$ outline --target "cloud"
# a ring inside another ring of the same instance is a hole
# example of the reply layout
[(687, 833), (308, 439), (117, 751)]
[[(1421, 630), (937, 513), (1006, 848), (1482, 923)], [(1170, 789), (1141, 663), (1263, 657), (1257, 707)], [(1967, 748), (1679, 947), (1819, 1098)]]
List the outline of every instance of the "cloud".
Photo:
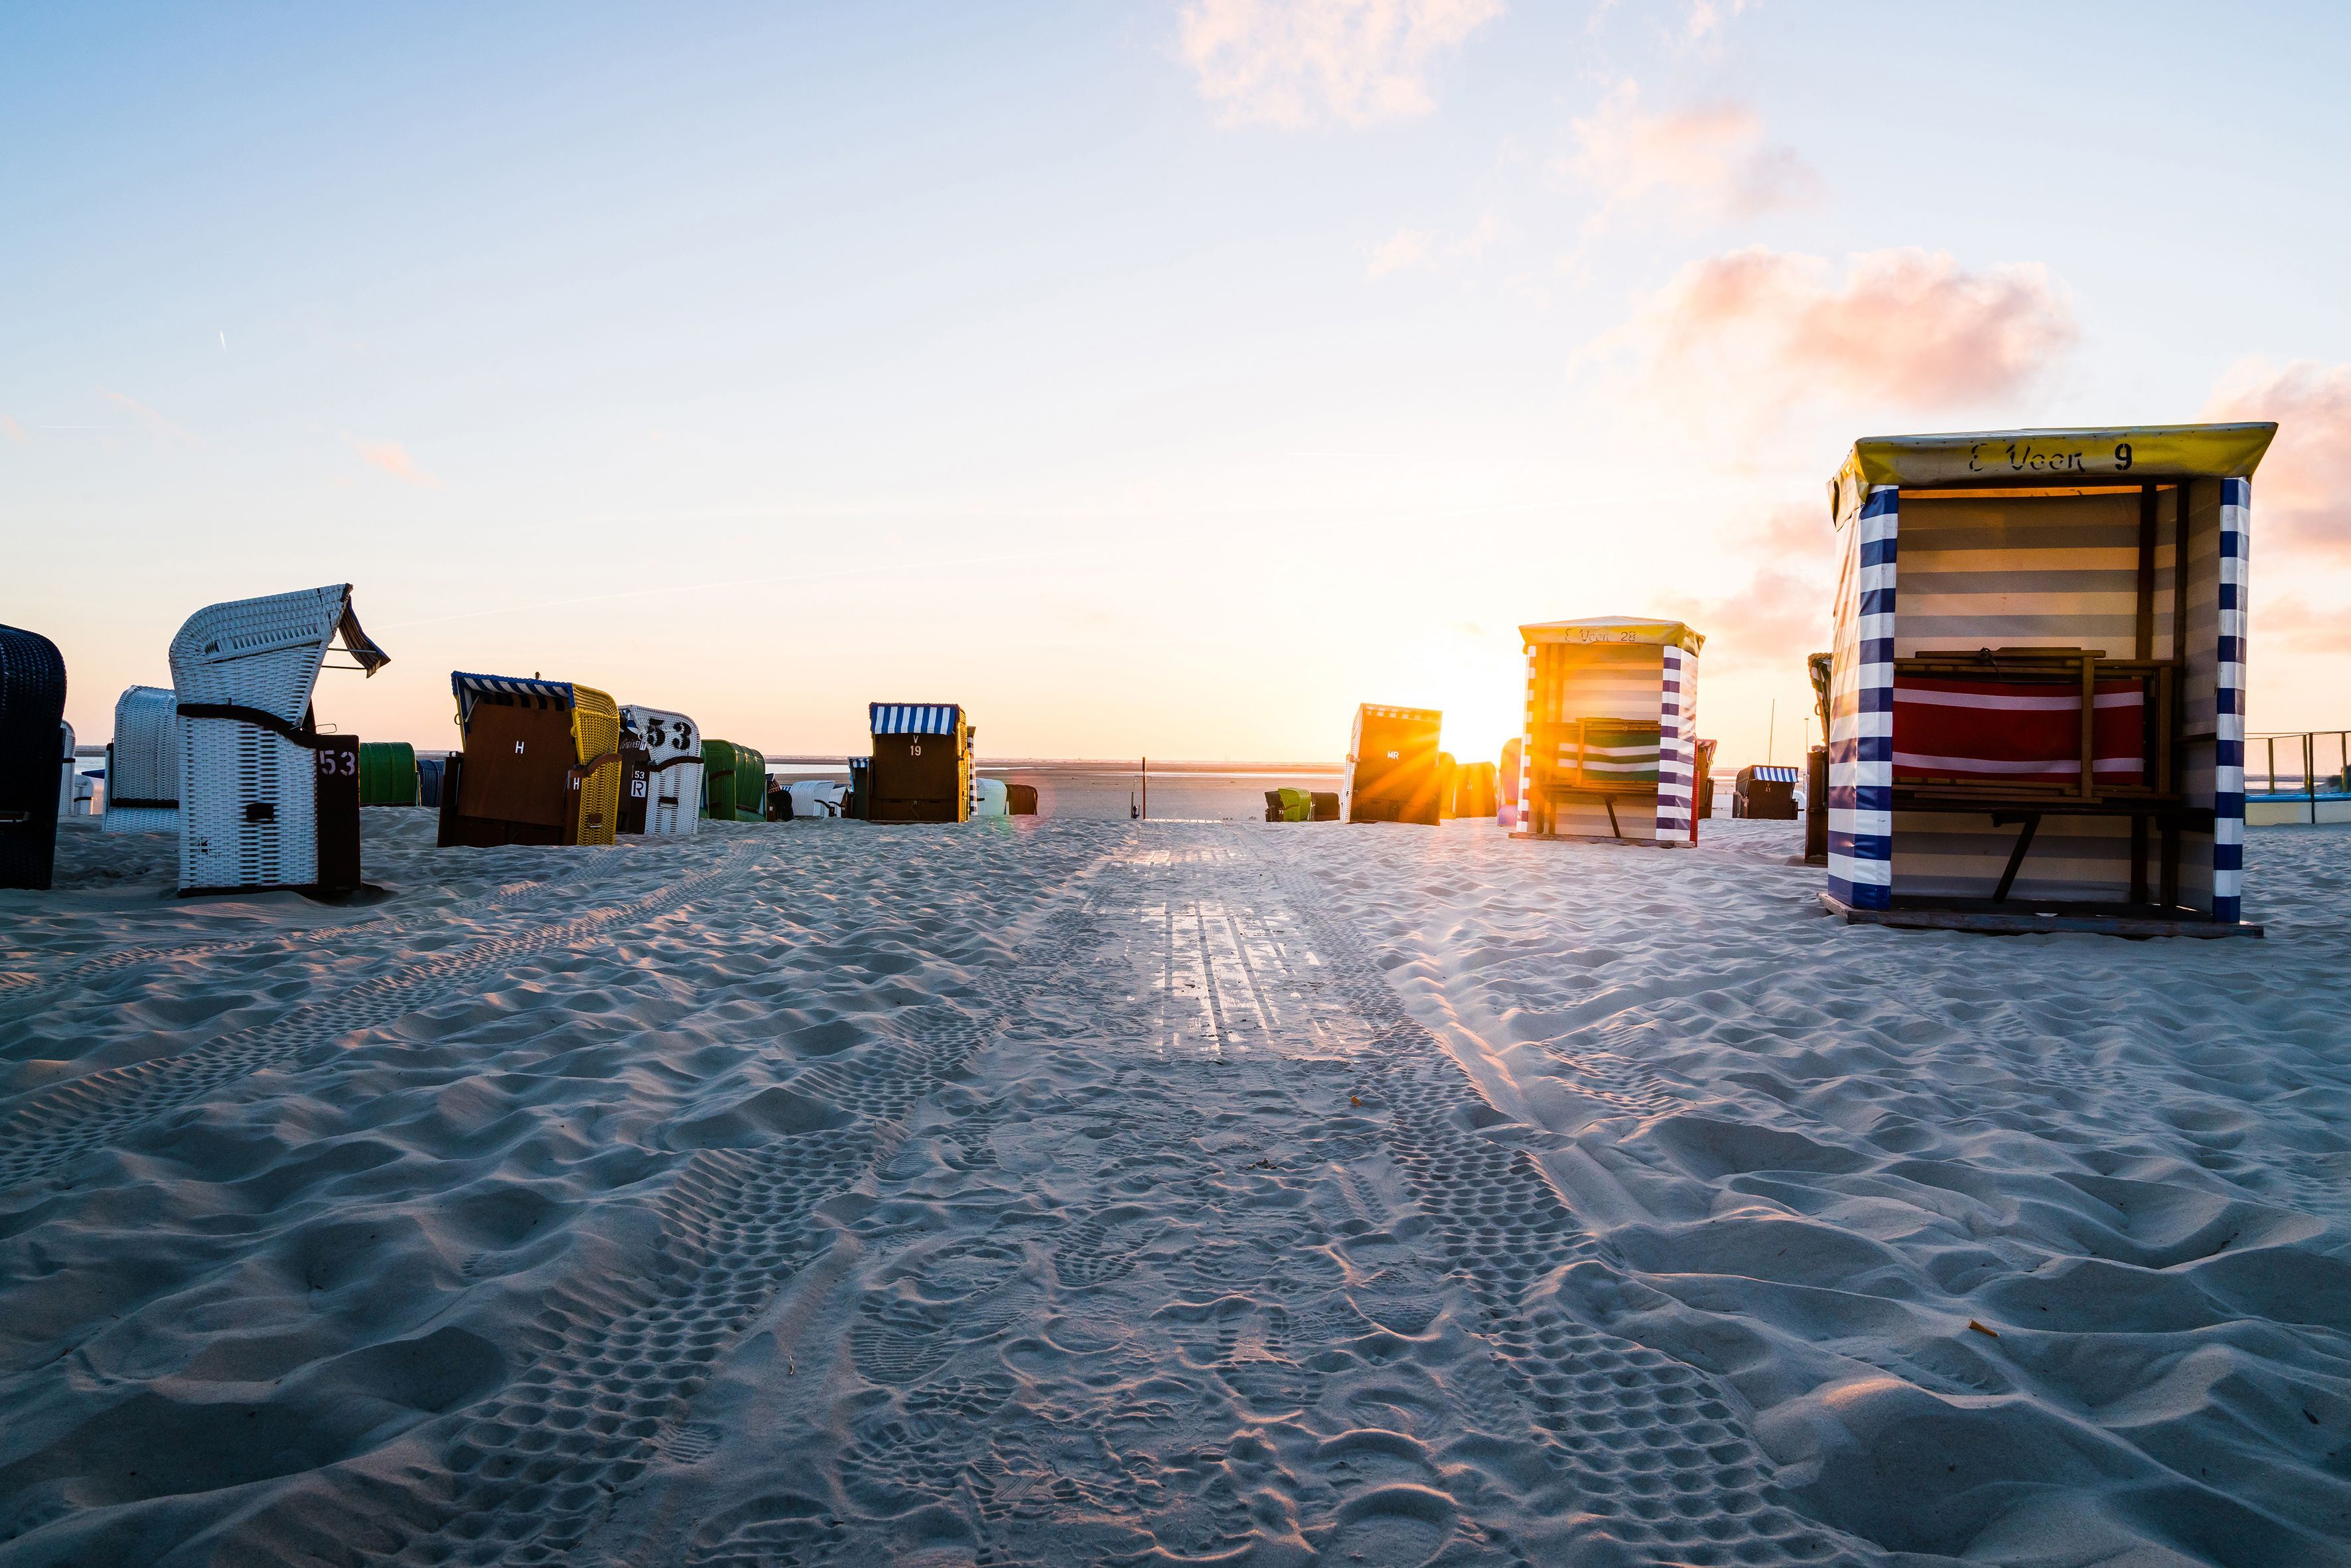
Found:
[(1666, 608), (1708, 636), (1703, 667), (1719, 673), (1757, 667), (1782, 672), (1800, 667), (1806, 654), (1828, 647), (1835, 567), (1828, 518), (1822, 506), (1779, 506), (1759, 522), (1738, 531), (1726, 544), (1730, 553), (1761, 557), (1747, 583), (1730, 594), (1710, 599), (1667, 594)]
[(1820, 407), (1879, 418), (1887, 411), (1958, 410), (2018, 395), (2070, 348), (2078, 334), (2068, 293), (2038, 264), (2011, 264), (1970, 272), (1946, 254), (1900, 248), (1854, 256), (1840, 278), (1826, 260), (1758, 246), (1689, 263), (1622, 325), (1577, 355), (1576, 364), (1620, 358), (1635, 367), (1629, 397), (1681, 429), (1727, 424), (1750, 438), (1771, 434), (1799, 408)]
[(1685, 27), (1685, 40), (1695, 45), (1719, 35), (1729, 20), (1743, 14), (1749, 0), (1693, 0)]
[(2290, 594), (2260, 602), (2251, 622), (2256, 637), (2274, 636), (2308, 653), (2330, 654), (2351, 653), (2351, 621), (2340, 606), (2314, 607), (2299, 595)]
[(2260, 360), (2245, 360), (2225, 371), (2208, 400), (2201, 417), (2217, 421), (2274, 420), (2280, 430), (2254, 477), (2256, 538), (2272, 535), (2328, 552), (2351, 554), (2351, 364), (2326, 365), (2302, 360), (2280, 367)]
[(11, 416), (0, 415), (0, 435), (12, 442), (18, 443), (27, 442), (28, 438), (21, 425)]
[(1791, 149), (1765, 145), (1761, 118), (1743, 105), (1721, 103), (1660, 114), (1642, 110), (1637, 84), (1627, 80), (1610, 91), (1591, 116), (1570, 122), (1575, 150), (1562, 162), (1561, 171), (1598, 191), (1604, 203), (1586, 229), (1600, 227), (1616, 212), (1644, 205), (1662, 205), (1692, 225), (1747, 219), (1771, 209), (1807, 204), (1819, 197), (1819, 178)]
[(363, 463), (395, 480), (426, 488), (439, 487), (438, 479), (420, 469), (403, 445), (396, 441), (369, 442), (353, 439), (353, 446)]
[(1373, 253), (1367, 268), (1368, 276), (1374, 279), (1393, 273), (1427, 266), (1432, 264), (1431, 247), (1436, 236), (1427, 230), (1400, 229)]
[(107, 400), (134, 415), (156, 440), (170, 444), (182, 444), (199, 446), (204, 444), (196, 435), (152, 408), (127, 395), (99, 388), (100, 393)]
[(1504, 9), (1499, 0), (1188, 0), (1180, 16), (1181, 55), (1197, 74), (1199, 89), (1227, 125), (1259, 123), (1297, 130), (1332, 119), (1354, 127), (1424, 114), (1435, 107), (1426, 78), (1437, 57), (1454, 49)]
[(1367, 277), (1374, 280), (1391, 274), (1435, 266), (1442, 259), (1475, 259), (1506, 232), (1506, 225), (1495, 214), (1487, 212), (1471, 229), (1456, 239), (1447, 240), (1431, 230), (1400, 228), (1374, 251), (1367, 266)]

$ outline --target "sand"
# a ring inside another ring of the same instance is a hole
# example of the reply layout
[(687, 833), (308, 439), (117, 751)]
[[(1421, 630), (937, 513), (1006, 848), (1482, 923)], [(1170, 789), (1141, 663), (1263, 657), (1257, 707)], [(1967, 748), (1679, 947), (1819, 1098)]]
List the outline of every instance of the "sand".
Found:
[(368, 812), (372, 903), (169, 899), (170, 841), (67, 830), (60, 892), (0, 901), (0, 1563), (543, 1563), (633, 1564), (1240, 1563), (2271, 1564), (2351, 1563), (2350, 831), (2253, 833), (2248, 901), (2267, 942), (2145, 943), (1846, 929), (1817, 915), (1792, 824), (1715, 822), (1697, 852), (1513, 842), (1485, 823), (1412, 828), (1029, 820), (936, 829), (799, 821), (595, 850), (434, 851), (425, 812)]

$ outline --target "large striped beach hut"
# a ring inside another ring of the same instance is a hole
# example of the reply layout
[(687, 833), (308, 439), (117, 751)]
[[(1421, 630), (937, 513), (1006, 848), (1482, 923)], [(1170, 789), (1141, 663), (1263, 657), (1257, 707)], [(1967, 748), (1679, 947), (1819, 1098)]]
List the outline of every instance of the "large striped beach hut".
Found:
[(621, 778), (619, 708), (609, 694), (565, 681), (452, 672), (463, 749), (445, 762), (440, 797), (439, 845), (488, 847), (506, 844), (604, 845), (612, 843), (617, 826)]
[(869, 724), (872, 740), (867, 812), (869, 820), (881, 822), (930, 822), (967, 821), (972, 804), (972, 740), (976, 732), (958, 704), (869, 704)]
[(2257, 930), (2241, 923), (2245, 623), (2251, 477), (2276, 430), (2270, 423), (2022, 431), (1860, 440), (1830, 486), (1841, 561), (1829, 691), (1828, 908), (1850, 920), (2001, 930), (2099, 929), (2134, 934), (2218, 935)]
[(1659, 845), (1696, 841), (1696, 685), (1702, 635), (1677, 620), (1615, 616), (1528, 624), (1520, 628), (1526, 661), (1524, 721), (1520, 757), (1519, 814), (1513, 836), (1610, 839)]

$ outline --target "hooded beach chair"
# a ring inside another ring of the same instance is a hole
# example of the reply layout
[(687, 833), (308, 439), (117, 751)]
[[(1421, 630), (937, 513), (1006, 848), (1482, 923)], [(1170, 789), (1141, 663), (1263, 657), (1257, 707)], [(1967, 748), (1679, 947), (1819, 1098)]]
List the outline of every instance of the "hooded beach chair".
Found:
[(974, 818), (1010, 816), (1009, 788), (1003, 780), (983, 778), (975, 778), (972, 786), (973, 794), (970, 815)]
[(1498, 825), (1506, 830), (1515, 830), (1519, 821), (1522, 747), (1522, 737), (1512, 737), (1503, 746), (1497, 770), (1498, 804), (1497, 812)]
[(360, 884), (357, 737), (319, 732), (313, 706), (313, 690), (330, 647), (339, 643), (355, 668), (371, 677), (390, 657), (368, 638), (356, 619), (349, 584), (208, 605), (188, 618), (169, 650), (179, 718), (181, 831), (180, 888), (183, 893), (282, 887), (345, 892)]
[(884, 822), (953, 822), (969, 820), (972, 800), (972, 741), (975, 732), (958, 704), (869, 704), (869, 727), (872, 738), (872, 756), (868, 779), (870, 821)]
[(1515, 836), (1605, 839), (1661, 845), (1696, 841), (1696, 684), (1702, 635), (1678, 622), (1633, 617), (1604, 617), (1530, 624), (1520, 628), (1528, 664)]
[(1734, 782), (1732, 816), (1740, 819), (1792, 821), (1798, 816), (1796, 792), (1802, 771), (1792, 765), (1751, 765), (1738, 771)]
[(1714, 813), (1715, 787), (1712, 776), (1718, 746), (1718, 741), (1700, 737), (1694, 743), (1693, 799), (1696, 816), (1700, 819), (1710, 818)]
[(624, 727), (633, 733), (644, 757), (642, 824), (633, 830), (648, 836), (691, 836), (696, 831), (700, 819), (704, 770), (704, 744), (695, 721), (681, 714), (632, 704), (622, 710)]
[(1342, 793), (1342, 815), (1348, 822), (1391, 821), (1437, 825), (1443, 810), (1439, 768), (1440, 711), (1366, 703), (1359, 706), (1351, 735)]
[(701, 749), (704, 770), (704, 814), (713, 821), (758, 822), (767, 821), (765, 757), (756, 749), (722, 739), (704, 739)]
[(111, 833), (178, 831), (181, 824), (179, 727), (176, 697), (172, 690), (134, 685), (120, 695), (114, 710), (113, 736), (108, 747), (103, 831)]
[(361, 806), (414, 807), (419, 803), (420, 787), (417, 758), (413, 745), (406, 742), (363, 742), (360, 750)]
[(614, 841), (621, 787), (620, 713), (609, 694), (569, 682), (455, 672), (451, 676), (464, 749), (447, 759), (443, 773), (438, 843), (486, 847), (507, 844), (602, 845)]
[(61, 757), (57, 813), (61, 817), (89, 816), (96, 791), (95, 780), (79, 770), (74, 730), (69, 724), (61, 725)]
[(1456, 776), (1454, 804), (1450, 814), (1458, 819), (1489, 819), (1497, 815), (1496, 768), (1492, 762), (1477, 761), (1460, 765)]
[(57, 829), (58, 763), (61, 747), (71, 755), (62, 717), (67, 691), (66, 667), (56, 644), (37, 633), (0, 624), (0, 887), (47, 890), (51, 885)]
[(440, 807), (446, 758), (440, 757), (420, 757), (417, 761), (418, 781), (418, 803), (420, 807), (437, 811)]
[(1274, 822), (1302, 822), (1312, 820), (1312, 804), (1310, 792), (1293, 788), (1280, 788), (1264, 792), (1266, 801), (1265, 821)]
[(2030, 431), (1863, 439), (1830, 488), (1841, 561), (1829, 684), (1828, 908), (1848, 919), (2004, 931), (2074, 929), (2219, 936), (2259, 929), (2241, 924), (2246, 592), (2251, 477), (2276, 431), (2271, 423)]

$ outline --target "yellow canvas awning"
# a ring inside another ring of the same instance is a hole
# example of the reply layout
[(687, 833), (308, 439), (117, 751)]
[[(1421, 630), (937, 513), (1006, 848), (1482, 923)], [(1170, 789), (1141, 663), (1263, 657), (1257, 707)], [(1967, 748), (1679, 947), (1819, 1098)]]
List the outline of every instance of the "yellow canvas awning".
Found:
[(1520, 629), (1523, 642), (1529, 646), (1550, 643), (1589, 644), (1617, 643), (1624, 644), (1677, 645), (1696, 655), (1702, 648), (1704, 636), (1679, 622), (1634, 617), (1600, 617), (1521, 625)]
[(1866, 438), (1857, 441), (1832, 486), (1832, 510), (1843, 517), (1870, 486), (1892, 485), (1906, 488), (2005, 483), (2032, 485), (2251, 476), (2277, 431), (2274, 423), (2255, 423), (2002, 431)]

